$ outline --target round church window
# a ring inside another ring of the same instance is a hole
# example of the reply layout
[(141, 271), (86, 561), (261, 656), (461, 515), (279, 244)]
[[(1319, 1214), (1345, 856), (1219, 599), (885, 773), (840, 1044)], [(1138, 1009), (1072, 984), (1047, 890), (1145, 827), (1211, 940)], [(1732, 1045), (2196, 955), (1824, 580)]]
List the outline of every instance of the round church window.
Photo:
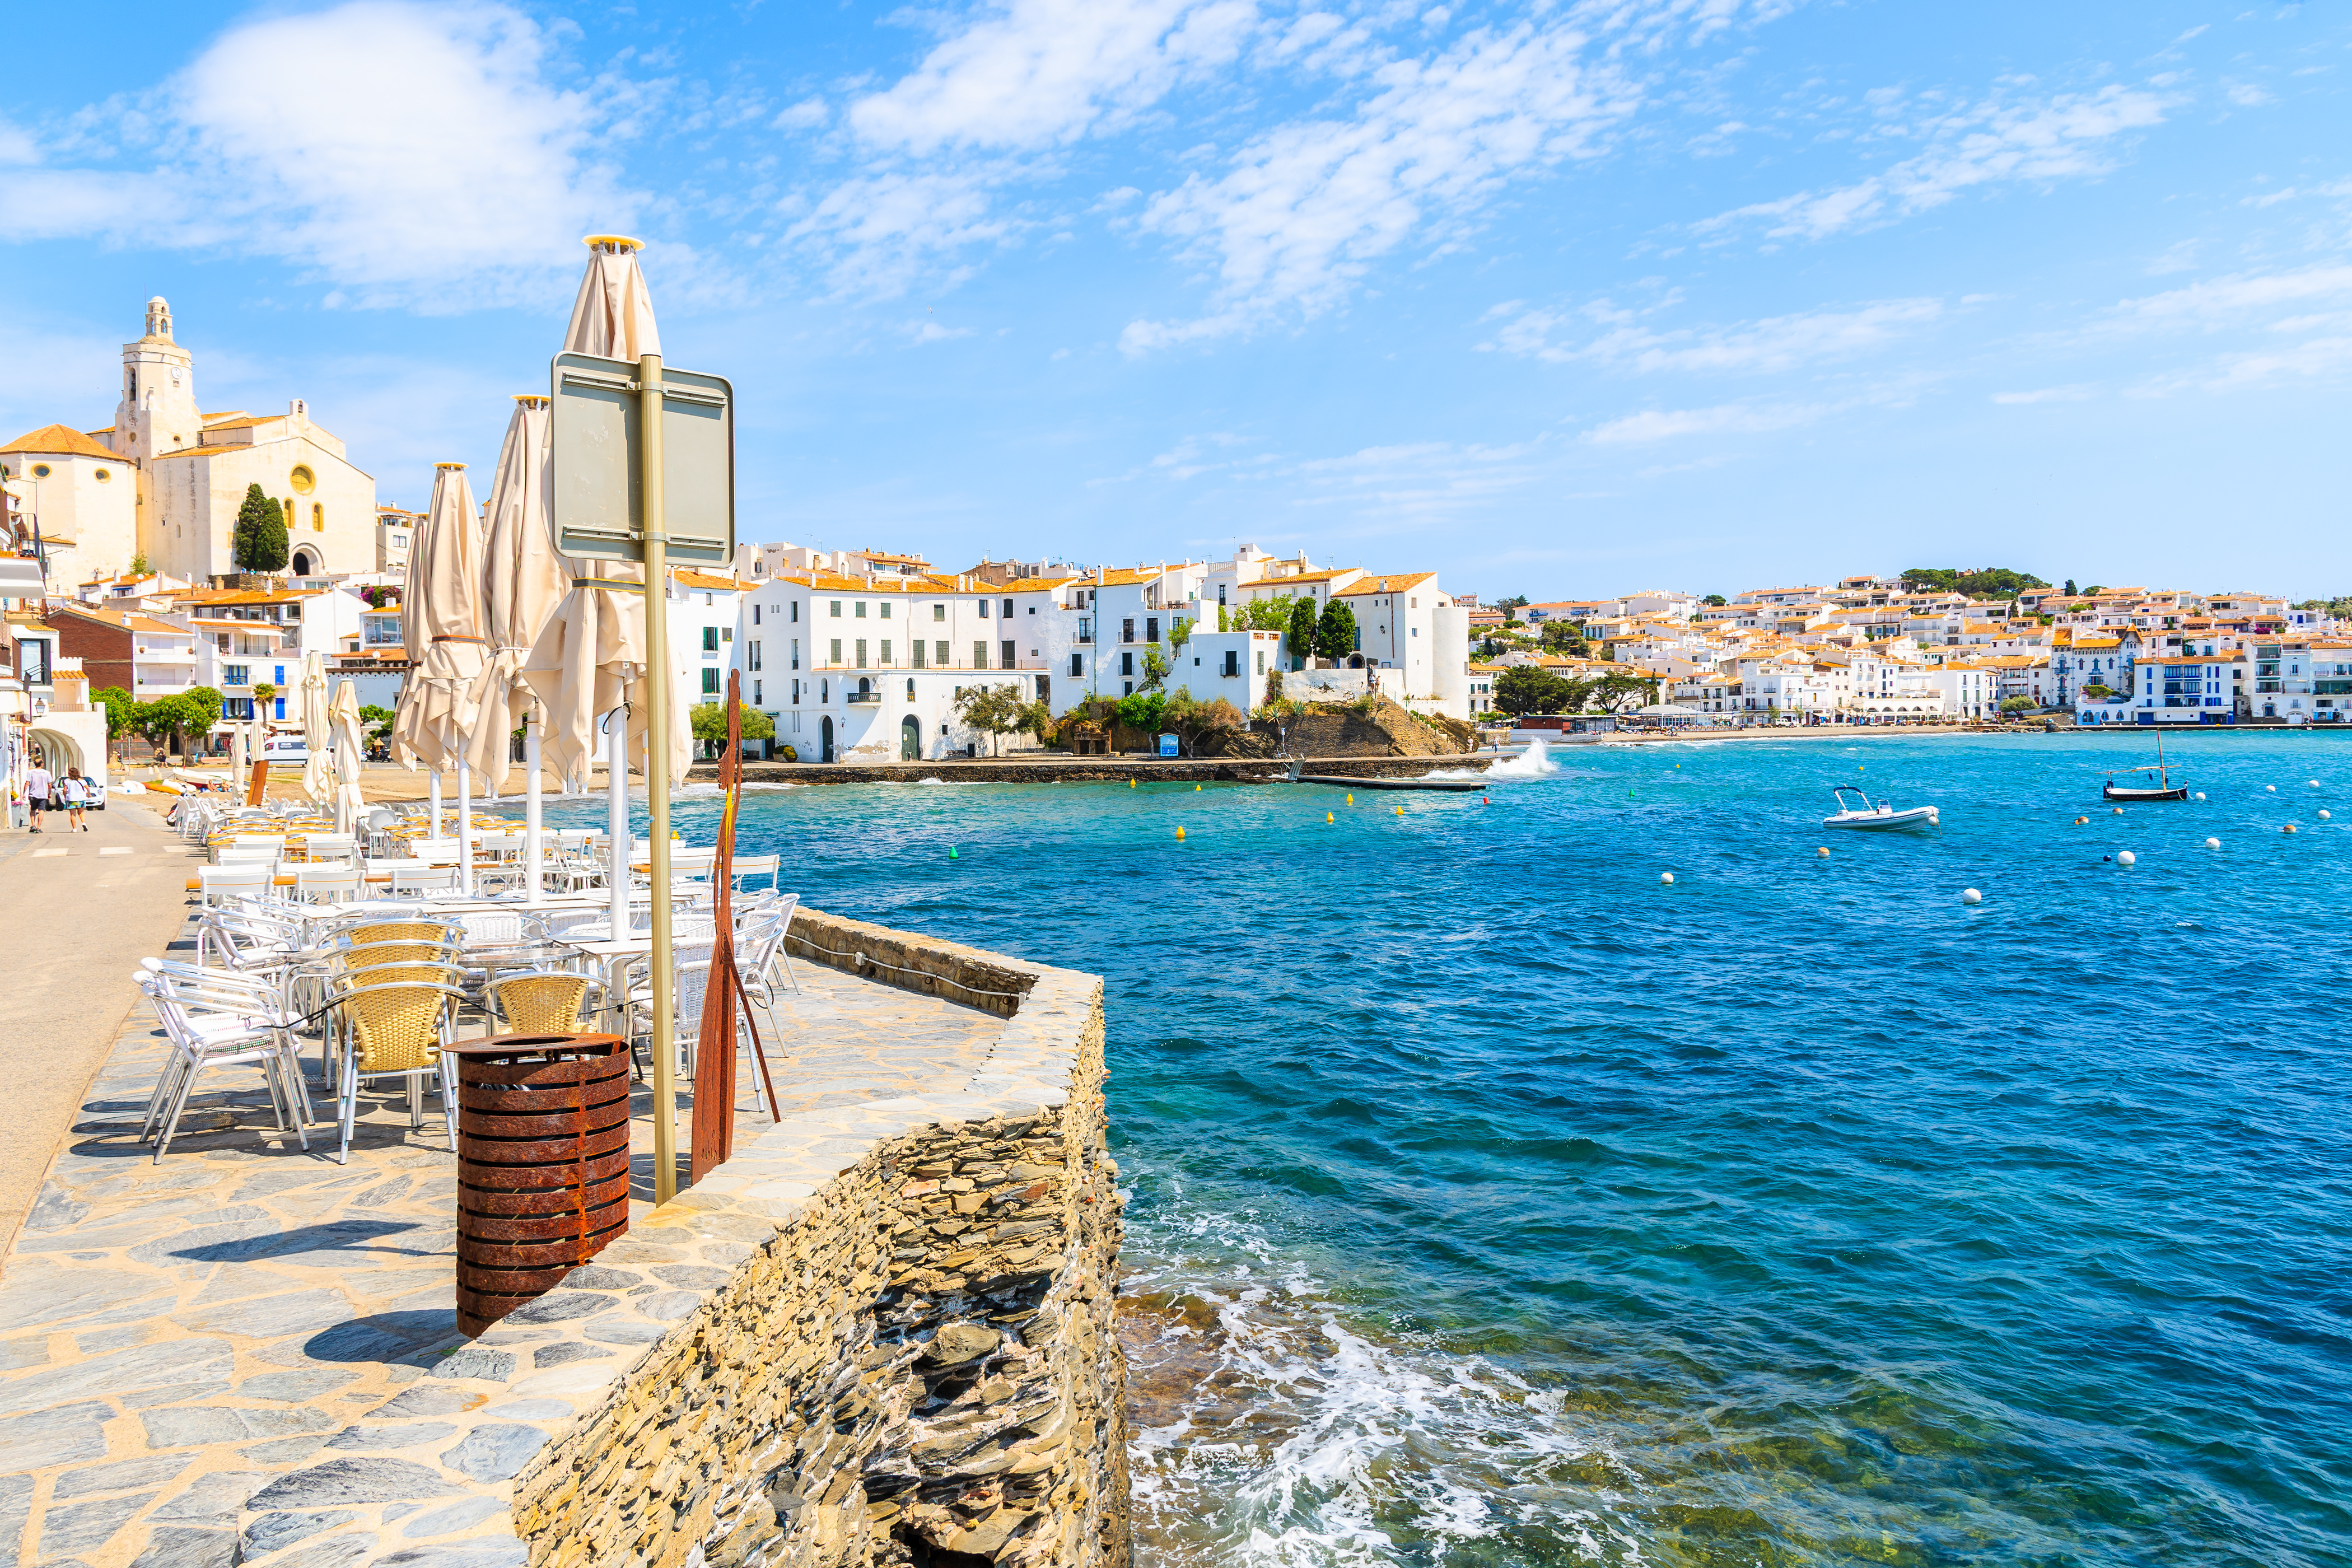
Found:
[(307, 494), (311, 492), (315, 487), (315, 478), (311, 470), (306, 466), (298, 465), (290, 471), (289, 481), (293, 489), (299, 493)]
[(94, 478), (100, 482), (110, 482), (111, 471), (101, 468), (94, 470)]
[(51, 473), (51, 467), (46, 464), (35, 464), (32, 468), (32, 473), (35, 478), (47, 478)]

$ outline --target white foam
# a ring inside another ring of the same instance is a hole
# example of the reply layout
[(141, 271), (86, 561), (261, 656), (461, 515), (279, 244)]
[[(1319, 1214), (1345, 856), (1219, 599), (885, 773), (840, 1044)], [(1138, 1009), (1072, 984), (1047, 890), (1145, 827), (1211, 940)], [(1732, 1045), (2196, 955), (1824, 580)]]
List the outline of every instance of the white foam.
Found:
[(1486, 769), (1451, 768), (1433, 770), (1423, 776), (1433, 779), (1520, 780), (1558, 776), (1563, 770), (1551, 758), (1545, 741), (1538, 738), (1531, 741), (1522, 753), (1498, 761)]
[[(1399, 1561), (1398, 1534), (1411, 1537), (1413, 1557), (1443, 1562), (1450, 1546), (1526, 1527), (1622, 1563), (1640, 1561), (1640, 1531), (1617, 1510), (1634, 1501), (1639, 1478), (1612, 1454), (1595, 1417), (1568, 1411), (1563, 1391), (1541, 1389), (1481, 1356), (1456, 1354), (1419, 1336), (1383, 1337), (1328, 1296), (1298, 1259), (1285, 1256), (1251, 1215), (1189, 1210), (1181, 1194), (1156, 1214), (1130, 1213), (1130, 1258), (1141, 1266), (1129, 1289), (1179, 1293), (1196, 1304), (1188, 1322), (1162, 1319), (1137, 1352), (1135, 1377), (1149, 1386), (1155, 1347), (1178, 1363), (1147, 1399), (1172, 1398), (1175, 1418), (1134, 1434), (1129, 1453), (1138, 1525), (1160, 1558), (1265, 1568), (1325, 1568)], [(1568, 1461), (1599, 1459), (1613, 1479), (1603, 1496), (1559, 1473)], [(1200, 1307), (1213, 1314), (1214, 1329), (1200, 1328)]]

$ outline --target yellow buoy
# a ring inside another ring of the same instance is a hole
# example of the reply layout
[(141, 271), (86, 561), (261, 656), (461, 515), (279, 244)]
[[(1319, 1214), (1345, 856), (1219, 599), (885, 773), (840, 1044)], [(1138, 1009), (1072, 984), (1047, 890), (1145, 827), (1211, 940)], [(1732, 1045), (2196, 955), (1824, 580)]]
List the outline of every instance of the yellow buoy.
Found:
[(1402, 816), (1404, 814), (1401, 804), (1394, 808), (1394, 814), (1399, 816)]
[(1185, 839), (1185, 829), (1181, 826), (1176, 828), (1176, 837), (1181, 840)]
[(1202, 790), (1202, 785), (1196, 783), (1196, 793), (1200, 793)]
[(1132, 778), (1129, 781), (1130, 789), (1136, 787), (1136, 781)]
[(1332, 812), (1327, 811), (1326, 820), (1328, 824), (1333, 823), (1336, 819)]
[(1353, 799), (1352, 793), (1350, 792), (1346, 795), (1346, 804), (1353, 805)]

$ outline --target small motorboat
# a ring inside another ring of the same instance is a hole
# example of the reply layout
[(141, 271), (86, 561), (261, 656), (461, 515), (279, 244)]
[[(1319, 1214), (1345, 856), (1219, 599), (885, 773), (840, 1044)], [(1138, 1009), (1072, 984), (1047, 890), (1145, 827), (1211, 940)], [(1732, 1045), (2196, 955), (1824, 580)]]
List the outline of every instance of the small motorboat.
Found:
[(2158, 775), (2153, 785), (2117, 785), (2112, 773), (2103, 788), (2103, 798), (2109, 801), (2185, 801), (2189, 794), (2187, 786), (2171, 786), (2163, 756), (2163, 740), (2160, 729), (2158, 734), (2158, 763), (2154, 766), (2123, 771), (2128, 773), (2142, 774), (2152, 772)]
[(1896, 812), (1888, 802), (1873, 803), (1867, 794), (1856, 786), (1842, 785), (1832, 789), (1840, 808), (1837, 814), (1822, 818), (1822, 827), (1879, 831), (1900, 830), (1939, 826), (1938, 809), (1929, 805)]

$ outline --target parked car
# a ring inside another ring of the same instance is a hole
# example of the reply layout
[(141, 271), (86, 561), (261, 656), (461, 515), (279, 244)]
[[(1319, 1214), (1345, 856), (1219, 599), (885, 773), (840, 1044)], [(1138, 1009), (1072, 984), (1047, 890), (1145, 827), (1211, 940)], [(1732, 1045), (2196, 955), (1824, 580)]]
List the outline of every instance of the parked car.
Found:
[(272, 763), (307, 763), (310, 756), (306, 739), (299, 735), (271, 736), (263, 746), (263, 760)]

